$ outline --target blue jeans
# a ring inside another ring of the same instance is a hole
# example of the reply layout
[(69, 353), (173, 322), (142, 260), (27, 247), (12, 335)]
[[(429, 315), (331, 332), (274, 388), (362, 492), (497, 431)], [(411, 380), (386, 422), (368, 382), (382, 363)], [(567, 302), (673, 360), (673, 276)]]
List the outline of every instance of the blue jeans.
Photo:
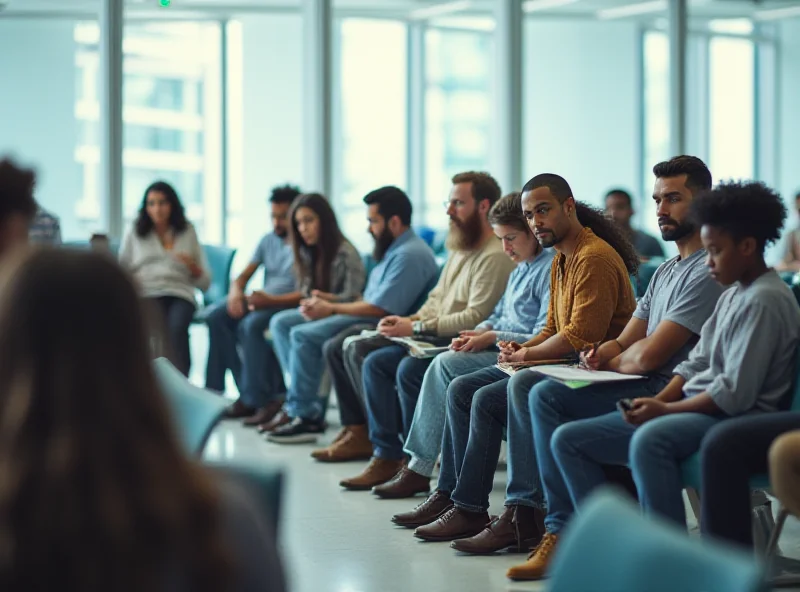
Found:
[(264, 336), (272, 317), (279, 309), (263, 309), (247, 313), (242, 319), (234, 319), (228, 314), (226, 301), (214, 306), (207, 315), (206, 320), (209, 330), (209, 350), (206, 373), (206, 388), (221, 392), (225, 390), (225, 371), (230, 369), (239, 391), (242, 403), (252, 408), (259, 408), (284, 396), (285, 388), (279, 364), (271, 345)]
[(723, 418), (693, 413), (682, 413), (658, 417), (637, 428), (625, 422), (618, 411), (598, 417), (569, 423), (557, 429), (553, 439), (553, 449), (575, 508), (598, 485), (603, 482), (604, 476), (601, 465), (630, 465), (643, 510), (647, 513), (660, 515), (686, 528), (685, 512), (680, 463), (698, 450), (705, 434)]
[(479, 512), (487, 510), (500, 450), (507, 412), (507, 401), (506, 390), (509, 376), (493, 366), (455, 379), (448, 386), (446, 423), (442, 443), (442, 462), (438, 485), (439, 490), (449, 494), (457, 506), (468, 511)]
[(418, 400), (409, 432), (406, 438), (404, 451), (412, 457), (408, 467), (418, 474), (428, 477), (432, 476), (437, 458), (441, 450), (446, 418), (447, 390), (451, 381), (458, 377), (493, 365), (497, 359), (497, 351), (489, 351), (474, 353), (466, 353), (450, 351), (437, 356), (424, 375)]
[(702, 442), (700, 454), (702, 471), (700, 529), (703, 536), (716, 537), (753, 549), (750, 477), (768, 474), (768, 452), (774, 440), (784, 433), (800, 429), (800, 412), (778, 412), (753, 414), (723, 421), (709, 431)]
[[(539, 469), (548, 511), (545, 522), (548, 532), (559, 533), (575, 509), (566, 481), (574, 476), (570, 473), (565, 473), (556, 462), (554, 433), (565, 423), (568, 428), (576, 420), (594, 418), (615, 411), (616, 402), (621, 399), (654, 396), (667, 384), (668, 378), (659, 376), (641, 380), (590, 386), (575, 390), (553, 380), (547, 380), (539, 383), (531, 390), (529, 398), (530, 421), (533, 428), (533, 439), (537, 464)], [(580, 493), (581, 499), (595, 486), (605, 481), (602, 469), (598, 466), (599, 472), (593, 472), (593, 481), (586, 484)], [(627, 464), (627, 457), (620, 464)]]
[(364, 317), (358, 317), (347, 315), (336, 315), (313, 321), (308, 321), (303, 318), (298, 309), (291, 309), (275, 314), (270, 323), (273, 344), (282, 368), (290, 377), (290, 387), (286, 397), (285, 412), (292, 417), (299, 417), (311, 420), (320, 418), (323, 408), (322, 401), (318, 395), (324, 369), (322, 348), (325, 342), (348, 327), (365, 321)]
[[(367, 355), (363, 362), (362, 373), (370, 441), (373, 445), (375, 457), (391, 460), (400, 460), (404, 458), (403, 445), (403, 436), (409, 433), (424, 375), (434, 358), (418, 359), (410, 356), (402, 346), (391, 344)], [(398, 419), (398, 397), (401, 417)], [(398, 430), (402, 424), (402, 435)]]
[(544, 509), (544, 498), (534, 448), (534, 441), (531, 417), (528, 407), (531, 390), (534, 386), (544, 380), (543, 376), (529, 370), (521, 370), (514, 374), (508, 385), (508, 407), (507, 420), (508, 428), (507, 437), (508, 449), (507, 468), (508, 474), (505, 505), (522, 505)]

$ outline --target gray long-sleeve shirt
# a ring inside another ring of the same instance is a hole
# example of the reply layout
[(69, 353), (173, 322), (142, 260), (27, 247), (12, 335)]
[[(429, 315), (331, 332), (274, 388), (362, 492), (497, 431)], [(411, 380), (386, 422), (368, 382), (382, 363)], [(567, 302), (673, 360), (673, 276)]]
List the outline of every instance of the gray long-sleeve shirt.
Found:
[(770, 270), (747, 287), (737, 283), (721, 296), (712, 315), (702, 328), (700, 340), (687, 361), (677, 366), (674, 373), (688, 380), (682, 389), (686, 398), (706, 392), (721, 410), (731, 417), (752, 412), (775, 411), (791, 387), (796, 370), (797, 350), (800, 339), (800, 308), (790, 290), (775, 271)]

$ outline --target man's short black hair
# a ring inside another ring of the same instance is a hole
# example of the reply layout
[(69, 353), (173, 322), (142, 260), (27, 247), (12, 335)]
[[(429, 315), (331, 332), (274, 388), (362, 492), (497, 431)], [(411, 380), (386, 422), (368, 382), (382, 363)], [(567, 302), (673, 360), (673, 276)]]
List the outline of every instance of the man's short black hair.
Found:
[(524, 185), (522, 192), (525, 193), (541, 187), (547, 187), (553, 195), (561, 203), (573, 196), (573, 192), (565, 179), (558, 175), (550, 173), (544, 173), (535, 176)]
[(714, 189), (694, 199), (691, 206), (693, 218), (698, 226), (707, 225), (717, 228), (731, 235), (737, 243), (750, 236), (755, 239), (762, 254), (766, 245), (778, 240), (787, 215), (787, 210), (780, 195), (761, 182), (739, 181), (721, 183)]
[(372, 191), (365, 196), (363, 200), (366, 205), (377, 205), (379, 214), (387, 221), (394, 216), (398, 216), (402, 224), (406, 226), (411, 226), (412, 210), (412, 204), (406, 193), (400, 189), (394, 186), (386, 186)]
[(271, 191), (271, 194), (268, 201), (274, 204), (291, 204), (301, 192), (300, 187), (287, 184), (286, 185), (274, 187)]
[(617, 195), (622, 197), (627, 201), (628, 207), (632, 207), (632, 198), (631, 194), (627, 191), (623, 189), (619, 188), (613, 188), (606, 193), (605, 200), (612, 196), (617, 196)]
[(22, 215), (32, 221), (38, 209), (38, 205), (34, 198), (34, 191), (36, 176), (34, 171), (20, 167), (9, 158), (0, 159), (0, 221), (5, 221), (10, 216), (16, 214)]
[(657, 164), (653, 167), (653, 173), (658, 178), (668, 178), (686, 175), (686, 187), (690, 189), (694, 194), (710, 190), (712, 186), (712, 175), (705, 163), (697, 157), (684, 155), (674, 157), (667, 161), (661, 162)]

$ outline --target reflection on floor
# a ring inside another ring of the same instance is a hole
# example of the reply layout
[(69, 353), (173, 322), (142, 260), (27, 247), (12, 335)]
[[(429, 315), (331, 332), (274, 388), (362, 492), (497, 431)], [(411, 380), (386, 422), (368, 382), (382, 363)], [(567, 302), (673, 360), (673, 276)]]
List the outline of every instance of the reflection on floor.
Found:
[[(491, 557), (458, 556), (446, 543), (424, 543), (413, 538), (411, 531), (394, 527), (389, 521), (392, 514), (410, 509), (422, 500), (379, 500), (367, 492), (348, 492), (340, 489), (339, 480), (359, 473), (365, 463), (319, 464), (309, 457), (311, 445), (281, 446), (267, 442), (253, 430), (244, 428), (239, 422), (225, 421), (213, 433), (205, 454), (212, 457), (238, 457), (282, 465), (288, 470), (280, 534), (292, 592), (395, 592), (417, 590), (456, 590), (460, 592), (513, 591), (545, 590), (542, 583), (512, 583), (504, 575), (508, 567), (524, 560), (525, 556), (504, 554)], [(783, 554), (800, 559), (800, 521), (790, 518), (780, 542)], [(205, 333), (193, 331), (192, 347), (194, 363), (192, 381), (202, 386), (206, 345)], [(506, 473), (498, 470), (491, 499), (491, 513), (498, 514), (502, 509)], [(333, 410), (329, 416), (332, 426), (321, 440), (323, 444), (332, 439), (337, 429), (338, 417)], [(688, 523), (696, 536), (696, 521), (691, 516)]]

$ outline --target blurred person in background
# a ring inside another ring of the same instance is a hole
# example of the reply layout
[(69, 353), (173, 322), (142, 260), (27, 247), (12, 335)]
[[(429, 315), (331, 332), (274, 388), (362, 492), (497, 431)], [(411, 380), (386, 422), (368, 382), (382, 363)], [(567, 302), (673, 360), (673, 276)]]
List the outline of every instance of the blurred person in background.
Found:
[[(231, 284), (227, 300), (213, 307), (206, 316), (209, 332), (209, 350), (206, 374), (206, 388), (220, 392), (225, 391), (225, 373), (230, 368), (239, 392), (239, 398), (228, 408), (227, 415), (233, 418), (245, 418), (245, 425), (255, 425), (268, 421), (280, 410), (286, 391), (278, 362), (270, 342), (265, 339), (265, 333), (274, 314), (284, 309), (296, 306), (300, 299), (294, 271), (294, 252), (289, 236), (289, 211), (293, 202), (300, 194), (299, 188), (287, 185), (273, 188), (269, 199), (273, 229), (262, 238), (248, 265)], [(263, 268), (264, 278), (263, 288), (246, 293), (248, 283), (259, 268)]]
[(38, 205), (36, 213), (29, 229), (29, 239), (31, 243), (43, 245), (58, 246), (62, 244), (60, 221), (57, 216)]
[(630, 241), (634, 246), (641, 259), (645, 261), (655, 257), (664, 258), (663, 248), (657, 238), (631, 226), (631, 219), (635, 213), (632, 206), (632, 198), (629, 192), (622, 189), (616, 188), (609, 191), (605, 197), (605, 214), (622, 227)]
[[(782, 261), (775, 267), (779, 271), (795, 272), (800, 271), (800, 226), (788, 232), (786, 240), (784, 255)], [(800, 190), (795, 196), (795, 208), (800, 216)]]
[(0, 161), (0, 254), (4, 254), (15, 246), (29, 243), (29, 228), (36, 214), (38, 207), (33, 195), (36, 178), (32, 170), (21, 168), (12, 160), (5, 158)]
[(100, 254), (62, 250), (29, 250), (12, 257), (0, 274), (0, 386), (0, 572), (0, 589), (9, 592), (64, 589), (74, 592), (139, 591), (233, 592), (284, 591), (283, 574), (271, 531), (244, 492), (228, 482), (213, 483), (208, 473), (184, 455), (152, 368), (143, 311), (132, 281), (111, 258)]
[(186, 219), (183, 206), (174, 188), (166, 182), (158, 181), (147, 187), (137, 218), (124, 236), (119, 255), (120, 263), (132, 273), (143, 296), (158, 307), (163, 315), (169, 341), (168, 358), (184, 374), (188, 376), (191, 363), (189, 339), (189, 330), (196, 308), (196, 290), (206, 291), (210, 285), (211, 277), (204, 253), (194, 228)]

